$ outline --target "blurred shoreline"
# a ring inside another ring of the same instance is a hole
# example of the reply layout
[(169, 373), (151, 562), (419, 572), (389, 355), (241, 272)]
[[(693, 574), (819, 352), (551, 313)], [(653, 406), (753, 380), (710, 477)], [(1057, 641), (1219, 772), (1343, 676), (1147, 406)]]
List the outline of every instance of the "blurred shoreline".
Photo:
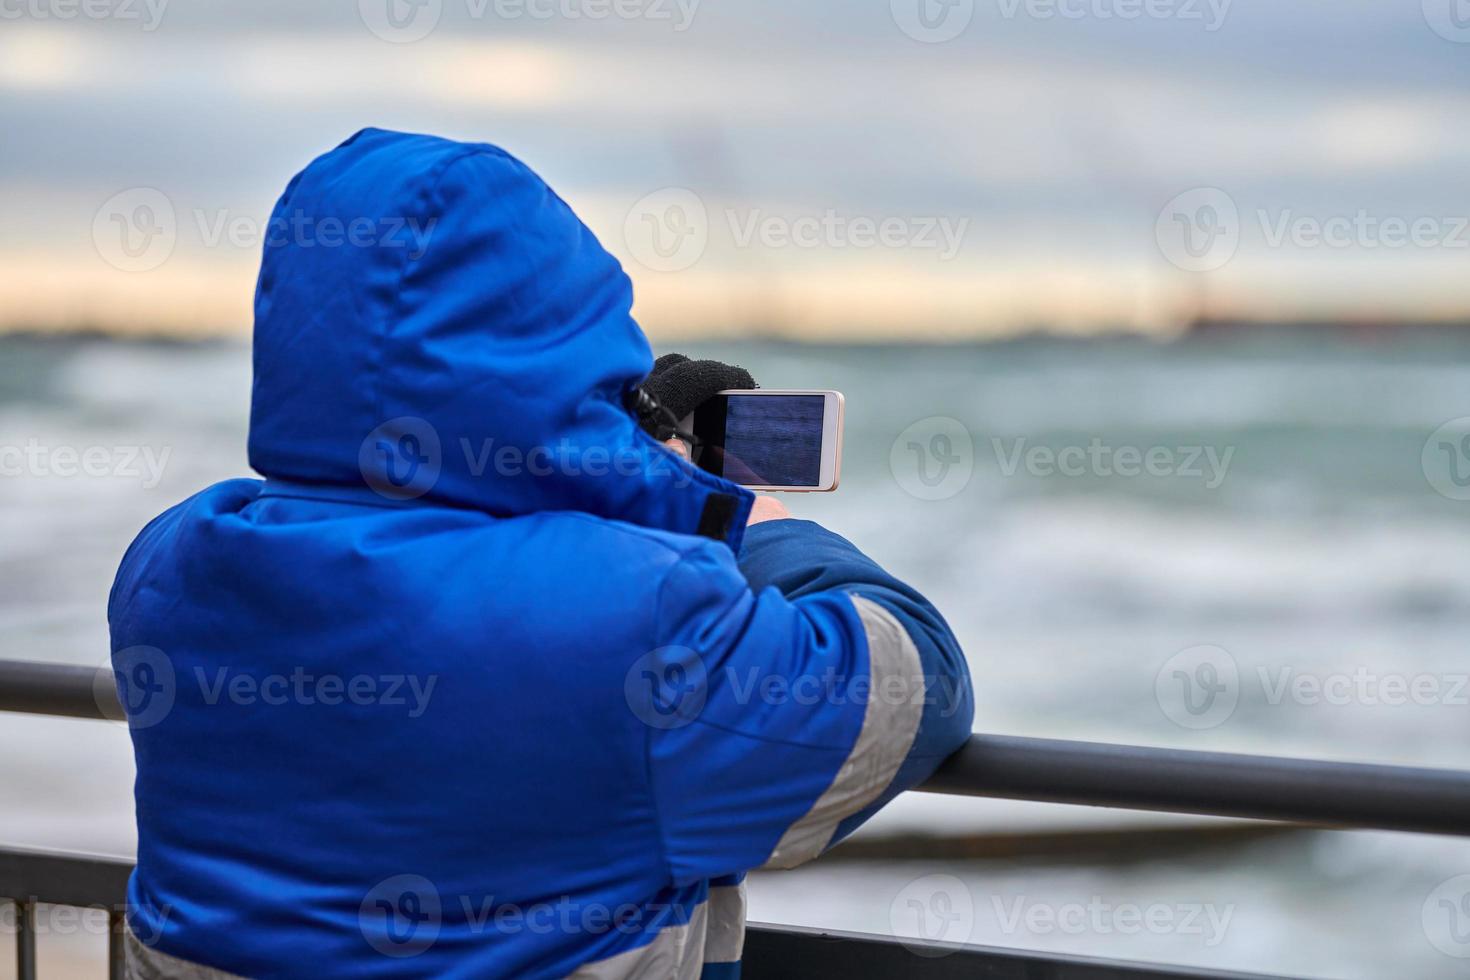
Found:
[[(1285, 320), (1218, 317), (1196, 318), (1173, 330), (1159, 331), (1123, 326), (1080, 333), (1043, 326), (942, 337), (925, 335), (913, 339), (873, 336), (803, 338), (795, 326), (681, 334), (667, 331), (647, 331), (654, 347), (756, 344), (772, 348), (819, 349), (954, 349), (1044, 345), (1073, 346), (1135, 344), (1143, 347), (1261, 345), (1319, 342), (1326, 346), (1375, 347), (1392, 344), (1395, 348), (1470, 347), (1470, 318), (1404, 320), (1388, 318)], [(188, 334), (169, 331), (118, 330), (95, 324), (82, 323), (62, 327), (0, 326), (0, 342), (34, 343), (113, 343), (145, 346), (226, 347), (250, 344), (249, 330), (206, 329)]]

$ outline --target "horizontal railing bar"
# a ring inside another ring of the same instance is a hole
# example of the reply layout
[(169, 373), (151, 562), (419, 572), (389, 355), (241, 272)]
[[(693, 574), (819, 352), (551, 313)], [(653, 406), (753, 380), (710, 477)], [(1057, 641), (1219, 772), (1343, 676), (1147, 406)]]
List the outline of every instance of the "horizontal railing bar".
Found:
[(128, 880), (134, 862), (127, 858), (34, 849), (0, 847), (0, 898), (82, 907), (93, 906), (119, 908), (126, 903)]
[[(1470, 771), (1335, 762), (1125, 745), (977, 734), (920, 789), (926, 792), (1270, 820), (1346, 828), (1375, 829), (1470, 836)], [(86, 718), (122, 718), (108, 669), (0, 659), (0, 710)]]
[(125, 717), (117, 700), (110, 668), (88, 667), (66, 664), (11, 660), (0, 660), (0, 711), (19, 712), (80, 718), (121, 720)]
[(919, 789), (929, 792), (1292, 822), (1348, 829), (1374, 829), (1470, 836), (1470, 771), (1320, 761), (1291, 758), (978, 734)]
[(748, 924), (741, 973), (748, 980), (850, 980), (855, 977), (918, 978), (925, 980), (1090, 980), (1272, 980), (1264, 975), (1096, 958), (1059, 953), (911, 939), (765, 923)]

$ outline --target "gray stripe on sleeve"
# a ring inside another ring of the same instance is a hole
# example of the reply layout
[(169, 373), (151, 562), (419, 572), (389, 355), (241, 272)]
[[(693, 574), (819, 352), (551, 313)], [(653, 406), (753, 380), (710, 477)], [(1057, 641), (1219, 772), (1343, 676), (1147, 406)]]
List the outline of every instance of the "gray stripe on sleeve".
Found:
[(876, 800), (891, 782), (911, 749), (922, 717), (926, 691), (919, 654), (912, 638), (892, 613), (874, 601), (857, 595), (850, 596), (865, 629), (869, 654), (870, 686), (861, 730), (849, 754), (831, 784), (804, 816), (786, 831), (765, 864), (766, 868), (792, 868), (817, 856), (826, 847), (840, 822)]
[(694, 908), (688, 923), (665, 927), (650, 943), (580, 967), (570, 976), (569, 980), (632, 980), (636, 978), (661, 978), (665, 980), (698, 980), (705, 960), (705, 942), (709, 912), (708, 901)]
[(129, 927), (125, 929), (124, 952), (124, 980), (245, 980), (237, 975), (172, 956), (142, 943)]
[(723, 963), (738, 962), (741, 958), (745, 937), (746, 915), (746, 884), (742, 880), (739, 885), (710, 887), (708, 900), (709, 910), (708, 924), (704, 954), (704, 963)]

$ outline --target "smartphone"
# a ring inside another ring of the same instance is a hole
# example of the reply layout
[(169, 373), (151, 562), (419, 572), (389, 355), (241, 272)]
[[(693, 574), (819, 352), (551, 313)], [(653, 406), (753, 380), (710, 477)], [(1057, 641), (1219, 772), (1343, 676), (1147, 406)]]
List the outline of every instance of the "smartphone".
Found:
[(828, 492), (836, 489), (840, 478), (844, 401), (842, 393), (831, 390), (796, 390), (762, 389), (722, 391), (699, 407), (684, 423), (698, 440), (693, 459), (701, 468), (752, 490), (800, 492)]

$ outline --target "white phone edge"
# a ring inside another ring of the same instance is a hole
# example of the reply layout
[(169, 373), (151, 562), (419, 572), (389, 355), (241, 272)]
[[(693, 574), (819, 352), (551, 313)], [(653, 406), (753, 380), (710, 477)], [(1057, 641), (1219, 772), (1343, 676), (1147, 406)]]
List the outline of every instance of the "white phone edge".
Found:
[(741, 485), (752, 491), (804, 493), (834, 492), (840, 484), (845, 408), (845, 399), (842, 392), (830, 389), (737, 389), (720, 391), (716, 394), (738, 396), (816, 395), (824, 396), (822, 455), (818, 486), (754, 485)]

